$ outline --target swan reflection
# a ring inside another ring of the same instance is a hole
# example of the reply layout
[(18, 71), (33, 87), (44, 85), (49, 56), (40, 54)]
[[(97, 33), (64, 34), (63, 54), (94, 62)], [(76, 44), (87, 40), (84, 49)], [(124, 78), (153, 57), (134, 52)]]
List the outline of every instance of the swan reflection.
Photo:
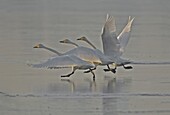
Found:
[[(123, 87), (124, 83), (122, 80), (118, 80), (119, 83), (115, 83), (117, 82), (116, 79), (111, 76), (104, 76), (104, 80), (102, 81), (95, 81), (89, 78), (86, 78), (82, 81), (73, 80), (69, 79), (61, 79), (61, 84), (63, 81), (63, 83), (65, 82), (69, 84), (68, 86), (67, 84), (67, 89), (69, 89), (72, 93), (76, 92), (81, 93), (91, 93), (89, 92), (98, 93), (115, 93), (119, 91), (120, 91), (121, 87)], [(64, 89), (65, 86), (63, 86)], [(64, 85), (66, 84), (62, 84)]]
[(68, 79), (61, 79), (61, 81), (64, 81), (69, 83), (71, 88), (70, 87), (72, 93), (73, 92), (75, 91), (75, 84), (72, 80)]
[[(129, 90), (130, 86), (129, 85), (131, 84), (131, 80), (128, 76), (128, 78), (124, 78), (118, 77), (120, 78), (116, 79), (112, 76), (100, 76), (101, 79), (98, 79), (95, 81), (90, 78), (87, 77), (82, 79), (81, 78), (80, 76), (79, 79), (60, 79), (60, 81), (56, 82), (55, 81), (50, 84), (48, 84), (46, 91), (47, 93), (54, 94), (61, 94), (78, 93), (84, 93), (82, 94), (89, 93), (106, 94), (106, 96), (109, 92), (109, 96), (111, 94), (119, 94), (124, 93)], [(97, 77), (99, 78), (99, 76)]]

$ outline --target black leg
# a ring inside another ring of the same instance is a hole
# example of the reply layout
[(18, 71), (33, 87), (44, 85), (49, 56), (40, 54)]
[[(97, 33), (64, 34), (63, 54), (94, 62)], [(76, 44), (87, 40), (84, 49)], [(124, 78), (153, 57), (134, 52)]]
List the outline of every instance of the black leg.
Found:
[(108, 69), (102, 69), (106, 72), (110, 71), (110, 69), (109, 65), (107, 65)]
[(113, 69), (110, 68), (109, 65), (107, 65), (108, 69), (102, 69), (106, 72), (111, 71), (111, 72), (116, 73), (116, 67)]
[(95, 81), (95, 75), (92, 69), (90, 69), (88, 70), (92, 73), (93, 77), (93, 81)]
[(127, 66), (123, 65), (124, 69), (133, 69), (133, 67), (131, 66)]
[[(88, 70), (86, 71), (84, 71), (84, 73), (88, 73), (92, 71)], [(95, 67), (90, 70), (96, 70), (96, 67)]]
[(116, 73), (116, 67), (115, 69), (111, 69), (112, 73)]
[(111, 71), (108, 69), (102, 69), (106, 72)]
[(61, 75), (61, 77), (70, 77), (73, 73), (74, 75), (75, 69), (73, 67), (73, 71), (69, 74), (65, 75)]

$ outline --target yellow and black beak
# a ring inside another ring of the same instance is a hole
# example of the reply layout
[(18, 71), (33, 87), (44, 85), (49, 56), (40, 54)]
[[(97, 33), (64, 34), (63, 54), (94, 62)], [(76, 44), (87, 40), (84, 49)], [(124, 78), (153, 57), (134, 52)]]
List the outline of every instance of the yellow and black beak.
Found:
[(64, 41), (59, 41), (60, 43), (64, 43)]
[(37, 45), (32, 48), (39, 48), (39, 45)]
[(81, 38), (77, 38), (77, 40), (81, 40)]

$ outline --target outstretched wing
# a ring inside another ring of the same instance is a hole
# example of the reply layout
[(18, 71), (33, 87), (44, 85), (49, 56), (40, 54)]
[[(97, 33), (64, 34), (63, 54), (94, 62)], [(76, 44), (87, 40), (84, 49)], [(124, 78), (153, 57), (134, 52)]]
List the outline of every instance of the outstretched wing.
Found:
[(82, 60), (76, 56), (72, 55), (65, 55), (61, 56), (53, 57), (41, 63), (37, 64), (31, 64), (29, 65), (35, 68), (47, 68), (52, 69), (52, 68), (56, 69), (63, 68), (71, 68), (76, 66), (78, 68), (82, 66), (84, 67), (84, 66), (88, 68), (92, 67), (93, 66), (89, 63)]
[(120, 46), (119, 42), (116, 36), (116, 32), (115, 34), (116, 30), (115, 21), (113, 17), (109, 15), (107, 15), (106, 21), (102, 30), (102, 33), (101, 38), (102, 36), (103, 50), (105, 55), (111, 56), (116, 55), (114, 56), (118, 55)]
[(123, 52), (125, 47), (126, 47), (130, 37), (132, 24), (134, 20), (134, 18), (131, 19), (130, 15), (129, 18), (129, 19), (127, 24), (122, 31), (118, 36), (117, 39), (119, 40), (121, 47), (121, 49), (119, 49)]

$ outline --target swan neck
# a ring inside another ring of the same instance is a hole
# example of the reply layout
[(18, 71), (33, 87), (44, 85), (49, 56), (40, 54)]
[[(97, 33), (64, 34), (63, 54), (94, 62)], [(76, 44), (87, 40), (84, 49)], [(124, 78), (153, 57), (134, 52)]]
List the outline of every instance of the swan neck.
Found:
[(88, 40), (85, 41), (95, 49), (97, 48)]
[(60, 56), (61, 54), (62, 56), (62, 54), (55, 50), (51, 48), (45, 47), (44, 45), (44, 49), (46, 49)]
[(73, 46), (79, 47), (79, 45), (73, 42), (70, 42), (70, 44), (75, 45)]

